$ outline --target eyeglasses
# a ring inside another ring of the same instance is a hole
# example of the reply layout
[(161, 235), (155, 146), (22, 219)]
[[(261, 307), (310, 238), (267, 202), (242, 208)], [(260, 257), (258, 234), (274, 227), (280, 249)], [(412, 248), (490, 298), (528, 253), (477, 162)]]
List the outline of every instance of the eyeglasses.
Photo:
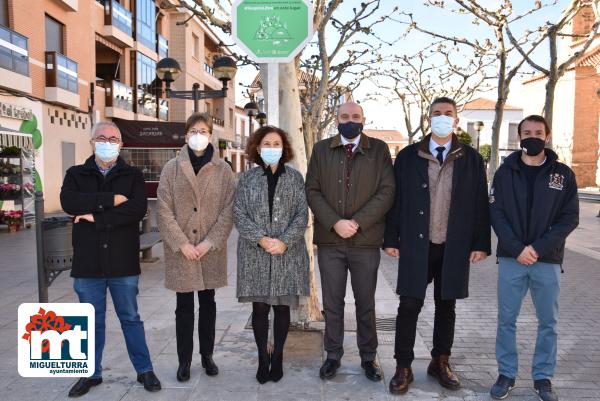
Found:
[(122, 141), (117, 137), (109, 137), (109, 138), (102, 136), (100, 136), (92, 139), (95, 142), (108, 142), (112, 144), (118, 144)]
[(199, 134), (206, 135), (210, 135), (210, 132), (207, 130), (201, 129), (203, 130), (190, 129), (188, 132), (188, 134), (193, 135)]

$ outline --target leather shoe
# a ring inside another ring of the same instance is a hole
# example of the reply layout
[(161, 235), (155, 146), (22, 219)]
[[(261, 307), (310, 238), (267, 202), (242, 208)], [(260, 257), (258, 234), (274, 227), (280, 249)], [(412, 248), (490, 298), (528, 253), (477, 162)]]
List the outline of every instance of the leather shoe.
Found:
[(94, 378), (80, 378), (70, 390), (67, 396), (72, 398), (81, 396), (87, 393), (91, 387), (98, 385), (102, 383), (102, 377), (96, 379)]
[(178, 368), (176, 377), (179, 382), (184, 382), (189, 380), (191, 374), (190, 370), (191, 366), (191, 363), (187, 362), (189, 363), (180, 363)]
[(323, 379), (329, 379), (333, 378), (336, 374), (338, 369), (341, 365), (339, 360), (330, 359), (328, 358), (323, 364), (321, 368), (320, 369), (320, 378)]
[(441, 355), (438, 357), (434, 357), (428, 366), (427, 373), (437, 379), (440, 385), (447, 389), (454, 390), (458, 389), (460, 386), (460, 382), (457, 376), (451, 369), (449, 363), (449, 355)]
[(202, 366), (205, 370), (206, 374), (209, 376), (213, 376), (218, 375), (219, 371), (217, 366), (214, 361), (211, 354), (211, 356), (202, 356), (201, 359)]
[(142, 384), (147, 391), (154, 392), (161, 390), (161, 384), (159, 380), (156, 376), (153, 371), (149, 371), (137, 375), (137, 381)]
[(395, 373), (390, 382), (389, 386), (389, 390), (391, 394), (399, 395), (404, 394), (408, 391), (410, 383), (413, 382), (414, 378), (411, 368), (397, 367)]
[(377, 362), (373, 361), (362, 361), (361, 363), (361, 367), (365, 370), (365, 374), (367, 378), (373, 381), (380, 381), (382, 378), (381, 370)]
[(542, 401), (558, 401), (558, 395), (553, 391), (551, 381), (548, 379), (543, 379), (539, 380), (534, 380), (534, 387), (535, 391), (538, 395), (539, 399)]

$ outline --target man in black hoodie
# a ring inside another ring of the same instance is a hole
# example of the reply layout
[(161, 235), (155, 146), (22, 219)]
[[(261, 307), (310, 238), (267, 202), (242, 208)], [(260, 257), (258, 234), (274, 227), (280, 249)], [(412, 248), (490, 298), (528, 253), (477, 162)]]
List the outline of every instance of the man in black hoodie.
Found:
[(490, 193), (490, 209), (492, 225), (498, 237), (497, 255), (499, 259), (498, 286), (498, 321), (496, 347), (499, 377), (491, 389), (491, 396), (496, 399), (504, 399), (514, 386), (518, 365), (516, 338), (516, 324), (523, 298), (530, 289), (538, 320), (538, 332), (532, 367), (534, 388), (542, 401), (555, 401), (559, 399), (552, 389), (551, 382), (556, 365), (557, 349), (557, 332), (556, 328), (560, 287), (560, 276), (566, 238), (578, 224), (579, 208), (575, 175), (569, 167), (557, 161), (557, 154), (545, 147), (550, 137), (550, 128), (543, 117), (531, 114), (519, 123), (518, 130), (521, 150), (509, 155), (496, 173)]

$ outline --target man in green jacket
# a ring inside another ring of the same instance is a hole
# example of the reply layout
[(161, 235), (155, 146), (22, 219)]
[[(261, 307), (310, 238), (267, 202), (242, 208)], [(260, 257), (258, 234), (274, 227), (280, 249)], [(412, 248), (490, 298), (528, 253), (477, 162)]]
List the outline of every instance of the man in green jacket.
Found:
[(381, 380), (381, 371), (375, 360), (378, 343), (375, 322), (375, 294), (381, 247), (383, 242), (386, 212), (391, 208), (394, 198), (395, 182), (389, 149), (385, 142), (365, 135), (362, 131), (365, 118), (361, 106), (352, 102), (340, 105), (337, 116), (339, 134), (315, 144), (308, 168), (306, 180), (307, 201), (314, 214), (314, 241), (318, 246), (318, 259), (321, 278), (326, 327), (324, 340), (327, 358), (320, 370), (320, 378), (327, 379), (334, 377), (339, 367), (343, 352), (344, 320), (344, 301), (348, 271), (350, 273), (356, 308), (357, 340), (362, 366), (367, 377), (375, 382)]

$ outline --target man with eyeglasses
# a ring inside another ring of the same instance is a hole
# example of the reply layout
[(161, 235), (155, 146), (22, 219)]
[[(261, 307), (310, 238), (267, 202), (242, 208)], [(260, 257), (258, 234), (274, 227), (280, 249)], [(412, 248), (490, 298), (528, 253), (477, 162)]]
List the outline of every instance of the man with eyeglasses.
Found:
[(87, 393), (91, 387), (102, 384), (102, 356), (105, 340), (106, 293), (109, 289), (115, 310), (120, 321), (130, 359), (137, 373), (137, 380), (149, 391), (161, 390), (160, 382), (153, 372), (153, 368), (145, 338), (144, 326), (138, 313), (137, 299), (140, 270), (139, 253), (139, 224), (147, 211), (147, 200), (143, 175), (140, 170), (127, 164), (119, 155), (122, 144), (120, 131), (113, 122), (100, 122), (93, 127), (91, 143), (93, 154), (81, 165), (74, 166), (67, 170), (60, 196), (63, 210), (74, 217), (73, 234), (73, 247), (74, 251), (71, 274), (74, 279), (74, 287), (80, 302), (93, 304), (95, 311), (95, 371), (90, 378), (80, 378), (70, 390), (69, 397), (78, 397)]

